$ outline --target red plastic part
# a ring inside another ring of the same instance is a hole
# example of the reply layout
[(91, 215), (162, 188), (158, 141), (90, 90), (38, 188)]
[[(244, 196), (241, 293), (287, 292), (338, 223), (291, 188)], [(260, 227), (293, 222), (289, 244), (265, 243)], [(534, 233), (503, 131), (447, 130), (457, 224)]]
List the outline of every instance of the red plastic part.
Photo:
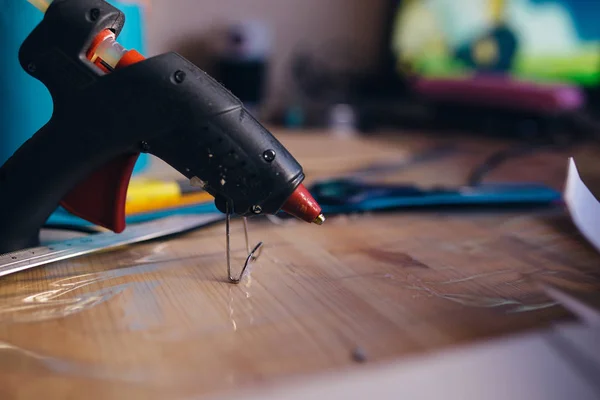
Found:
[(137, 51), (133, 49), (126, 52), (119, 61), (115, 67), (115, 69), (119, 69), (136, 63), (145, 60), (144, 56), (142, 55)]
[(125, 206), (127, 191), (132, 173), (139, 154), (126, 154), (118, 157), (76, 186), (61, 202), (61, 206), (71, 213), (88, 221), (118, 233), (122, 232), (126, 228), (125, 215)]
[(283, 211), (304, 221), (311, 223), (321, 214), (322, 209), (314, 199), (304, 185), (300, 184), (282, 207)]
[[(125, 210), (127, 191), (133, 170), (140, 153), (125, 154), (116, 158), (72, 189), (59, 204), (71, 213), (90, 222), (118, 233), (122, 232), (126, 226), (126, 214)], [(145, 59), (140, 53), (134, 50), (129, 50), (116, 65), (115, 69), (123, 68)], [(106, 30), (97, 35), (87, 54), (88, 58), (92, 57), (98, 45), (109, 36), (115, 36), (111, 31)], [(97, 59), (96, 64), (106, 72), (108, 72)]]

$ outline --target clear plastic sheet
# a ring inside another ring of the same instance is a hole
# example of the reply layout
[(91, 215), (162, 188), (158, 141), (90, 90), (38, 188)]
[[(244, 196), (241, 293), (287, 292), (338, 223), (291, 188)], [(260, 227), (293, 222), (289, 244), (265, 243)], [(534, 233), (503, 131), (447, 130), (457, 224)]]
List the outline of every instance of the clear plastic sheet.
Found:
[[(559, 257), (547, 248), (528, 243), (527, 221), (511, 224), (511, 238), (496, 221), (493, 229), (469, 232), (462, 217), (447, 218), (442, 226), (437, 220), (409, 215), (402, 220), (403, 230), (397, 230), (398, 222), (379, 215), (354, 219), (343, 225), (332, 223), (317, 231), (307, 224), (275, 225), (268, 222), (251, 224), (250, 238), (265, 241), (265, 249), (248, 277), (239, 286), (227, 283), (224, 226), (213, 226), (173, 240), (145, 243), (7, 276), (0, 289), (0, 381), (19, 388), (24, 397), (45, 396), (45, 390), (57, 394), (55, 398), (187, 398), (242, 388), (304, 374), (352, 366), (352, 350), (362, 348), (368, 363), (406, 356), (500, 334), (520, 331), (571, 317), (535, 287), (536, 280), (550, 280), (577, 287), (593, 285), (588, 275), (597, 258), (576, 242), (555, 243)], [(235, 266), (246, 255), (241, 224), (235, 224), (232, 232)], [(576, 254), (577, 267), (567, 267), (559, 254)]]

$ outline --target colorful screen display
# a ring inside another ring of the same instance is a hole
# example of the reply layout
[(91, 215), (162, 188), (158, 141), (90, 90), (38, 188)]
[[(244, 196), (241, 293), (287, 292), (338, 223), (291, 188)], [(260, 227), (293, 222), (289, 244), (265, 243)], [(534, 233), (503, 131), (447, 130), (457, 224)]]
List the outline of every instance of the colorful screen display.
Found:
[(423, 76), (436, 77), (467, 77), (476, 74), (505, 74), (518, 79), (533, 81), (576, 84), (589, 87), (600, 84), (600, 0), (403, 0), (397, 9), (392, 40), (392, 49), (397, 59), (399, 69), (408, 69)]

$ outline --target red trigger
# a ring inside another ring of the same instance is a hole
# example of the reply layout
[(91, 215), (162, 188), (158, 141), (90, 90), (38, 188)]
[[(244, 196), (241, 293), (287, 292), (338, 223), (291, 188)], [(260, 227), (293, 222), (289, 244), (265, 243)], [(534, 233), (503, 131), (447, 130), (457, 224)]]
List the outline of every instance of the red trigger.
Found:
[(91, 222), (120, 234), (125, 228), (125, 207), (127, 191), (132, 173), (140, 153), (123, 155), (116, 158), (99, 170), (80, 183), (70, 192), (65, 197), (61, 202), (61, 206), (71, 213)]

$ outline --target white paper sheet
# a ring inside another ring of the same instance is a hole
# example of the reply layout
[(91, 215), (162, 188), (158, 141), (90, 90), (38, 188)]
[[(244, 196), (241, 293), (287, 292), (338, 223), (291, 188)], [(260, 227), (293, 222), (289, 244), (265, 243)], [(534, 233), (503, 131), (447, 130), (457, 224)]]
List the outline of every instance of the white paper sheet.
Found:
[(591, 192), (581, 179), (574, 160), (570, 157), (568, 168), (568, 174), (565, 187), (564, 196), (567, 207), (574, 223), (585, 238), (600, 252), (600, 203)]

